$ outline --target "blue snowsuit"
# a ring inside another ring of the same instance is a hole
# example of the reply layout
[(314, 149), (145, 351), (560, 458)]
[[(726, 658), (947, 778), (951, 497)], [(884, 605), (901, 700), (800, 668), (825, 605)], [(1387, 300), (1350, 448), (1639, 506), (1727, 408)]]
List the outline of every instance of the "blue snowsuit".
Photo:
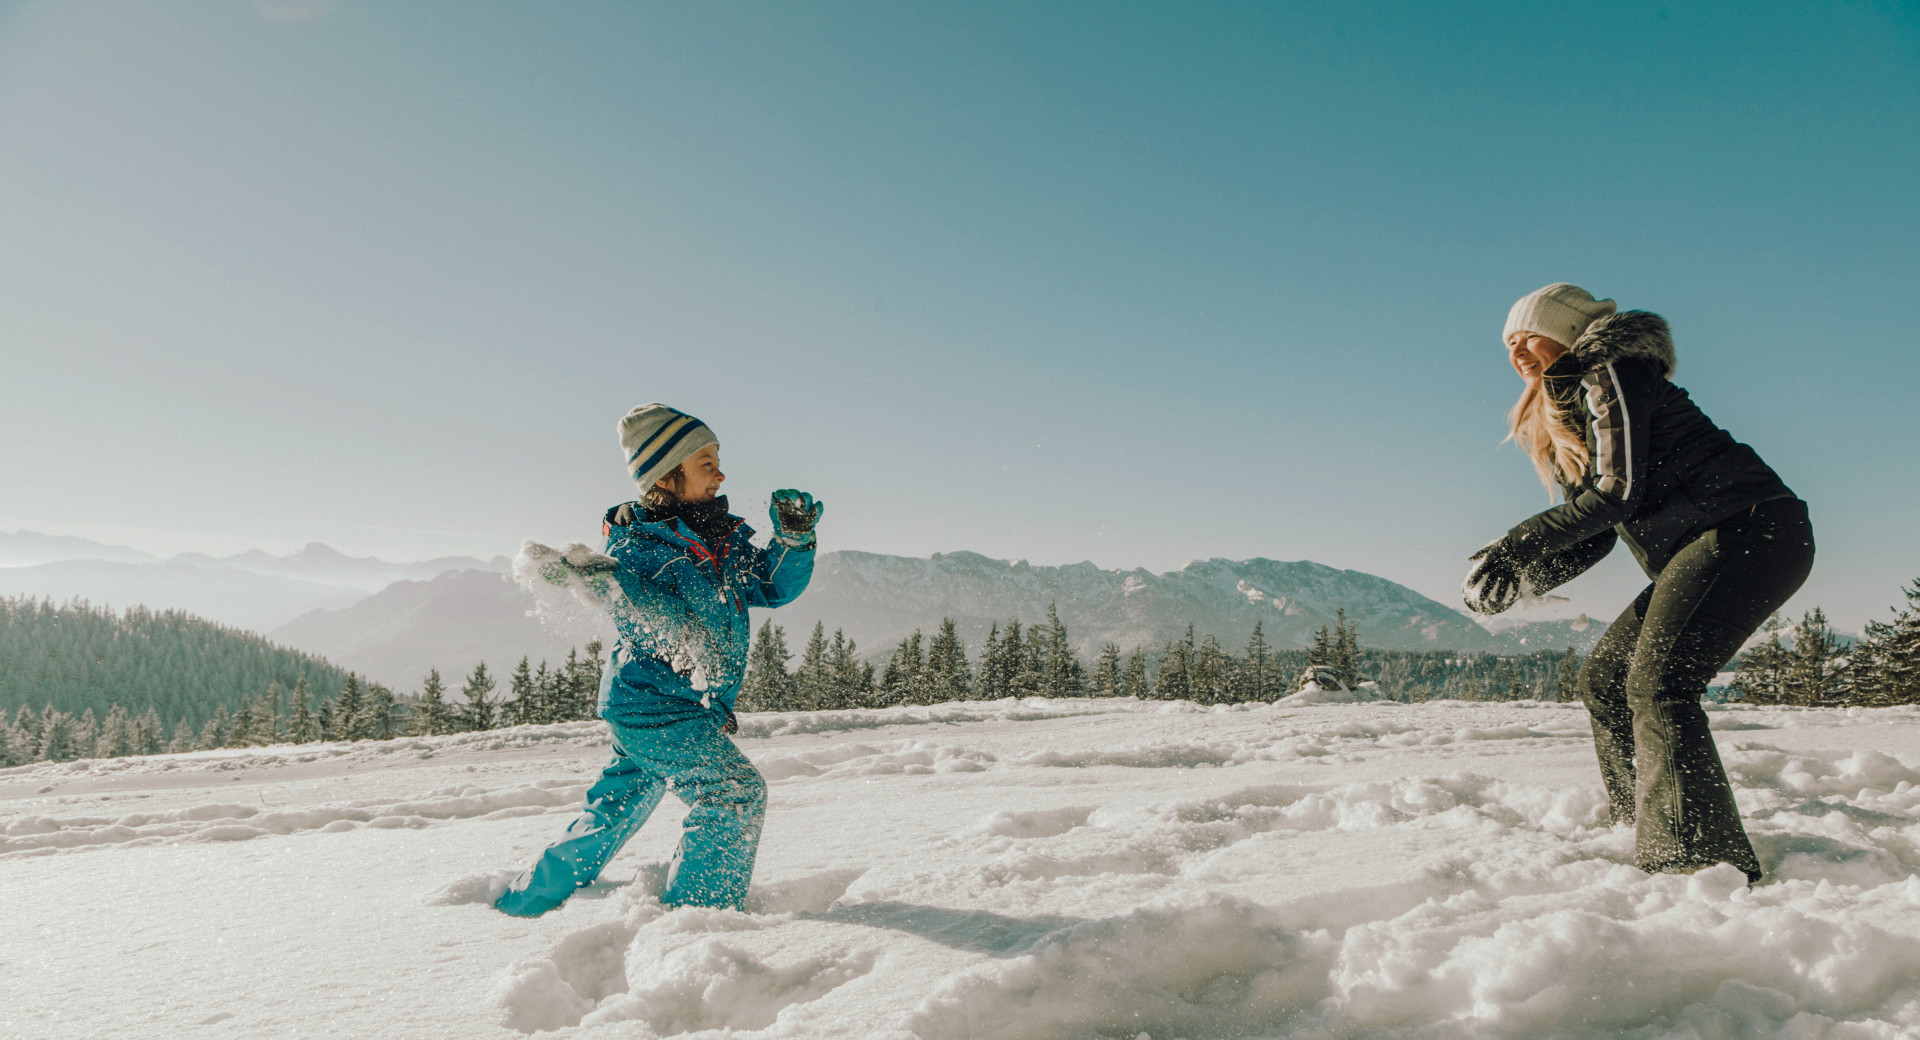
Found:
[(734, 516), (731, 531), (709, 546), (678, 518), (648, 523), (644, 505), (610, 508), (602, 525), (620, 594), (612, 608), (618, 639), (603, 679), (598, 709), (612, 730), (613, 758), (586, 796), (585, 809), (556, 843), (495, 902), (496, 908), (520, 916), (535, 916), (559, 905), (578, 887), (590, 883), (670, 791), (691, 807), (661, 901), (669, 905), (741, 907), (751, 878), (766, 800), (766, 782), (724, 733), (744, 674), (751, 633), (748, 607), (780, 607), (805, 591), (816, 552), (773, 544), (764, 550), (750, 544), (751, 529)]

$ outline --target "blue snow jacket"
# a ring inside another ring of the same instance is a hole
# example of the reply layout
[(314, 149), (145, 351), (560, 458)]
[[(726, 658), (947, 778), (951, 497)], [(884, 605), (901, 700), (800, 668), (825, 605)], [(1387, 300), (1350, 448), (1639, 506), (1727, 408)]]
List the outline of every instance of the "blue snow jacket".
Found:
[(604, 718), (632, 725), (658, 725), (709, 712), (730, 713), (744, 676), (751, 634), (748, 607), (778, 607), (791, 601), (807, 588), (813, 568), (815, 549), (791, 549), (774, 542), (762, 550), (749, 542), (753, 531), (739, 517), (727, 516), (731, 530), (710, 547), (679, 517), (649, 523), (643, 504), (635, 502), (609, 508), (603, 522), (607, 555), (616, 560), (615, 578), (627, 603), (613, 612), (618, 638), (600, 690), (598, 713)]

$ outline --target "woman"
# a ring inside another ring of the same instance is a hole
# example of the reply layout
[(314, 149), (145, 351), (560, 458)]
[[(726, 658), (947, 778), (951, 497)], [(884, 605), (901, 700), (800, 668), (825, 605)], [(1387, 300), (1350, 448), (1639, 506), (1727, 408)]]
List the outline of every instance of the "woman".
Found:
[(1579, 676), (1614, 821), (1636, 825), (1636, 864), (1650, 872), (1689, 872), (1723, 862), (1741, 868), (1753, 882), (1762, 876), (1699, 703), (1707, 681), (1729, 661), (1752, 632), (1802, 585), (1812, 566), (1814, 545), (1806, 507), (1754, 452), (1714, 425), (1670, 378), (1676, 362), (1667, 322), (1648, 311), (1623, 311), (1571, 284), (1556, 283), (1525, 296), (1510, 309), (1504, 336), (1510, 362), (1525, 386), (1510, 415), (1511, 438), (1527, 454), (1550, 490), (1558, 484), (1563, 503), (1530, 518), (1476, 553), (1463, 592), (1468, 607), (1483, 614), (1500, 613), (1524, 595), (1538, 595), (1581, 574), (1623, 540), (1652, 581), (1607, 630)]

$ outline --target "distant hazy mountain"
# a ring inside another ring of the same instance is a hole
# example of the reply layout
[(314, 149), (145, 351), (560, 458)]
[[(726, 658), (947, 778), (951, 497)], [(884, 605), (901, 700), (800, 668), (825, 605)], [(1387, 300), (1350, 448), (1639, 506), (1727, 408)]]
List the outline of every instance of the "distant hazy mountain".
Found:
[(72, 560), (105, 560), (123, 562), (151, 562), (157, 560), (153, 556), (125, 546), (104, 544), (73, 536), (50, 535), (32, 531), (22, 530), (15, 532), (0, 532), (0, 567), (17, 567)]
[[(1305, 562), (1207, 560), (1170, 573), (1104, 571), (1090, 564), (1040, 568), (962, 552), (920, 559), (841, 550), (821, 554), (810, 589), (795, 603), (775, 611), (755, 611), (756, 627), (764, 615), (788, 629), (790, 646), (797, 654), (816, 620), (847, 632), (867, 655), (881, 655), (915, 628), (930, 634), (945, 616), (955, 617), (972, 657), (991, 623), (1017, 615), (1025, 624), (1044, 620), (1049, 603), (1056, 605), (1075, 645), (1090, 657), (1105, 640), (1129, 648), (1159, 645), (1184, 633), (1189, 623), (1238, 653), (1259, 618), (1268, 641), (1277, 648), (1301, 647), (1343, 607), (1359, 626), (1362, 644), (1389, 649), (1524, 652), (1573, 645), (1585, 652), (1605, 627), (1572, 618), (1513, 624), (1495, 635), (1464, 615), (1384, 578)], [(555, 632), (530, 615), (535, 601), (503, 575), (461, 570), (427, 581), (402, 581), (347, 608), (312, 612), (268, 633), (279, 643), (317, 654), (402, 689), (414, 690), (430, 666), (450, 679), (483, 660), (502, 673), (524, 656), (555, 661), (606, 628)]]
[(503, 574), (477, 570), (448, 571), (428, 581), (399, 581), (342, 609), (311, 611), (267, 633), (274, 642), (324, 656), (336, 664), (408, 692), (417, 691), (429, 668), (438, 668), (451, 690), (476, 663), (485, 661), (501, 681), (522, 656), (557, 664), (572, 646), (582, 646), (595, 632), (556, 633), (528, 615), (535, 601)]
[(1547, 647), (1558, 632), (1527, 623), (1495, 636), (1461, 613), (1384, 578), (1307, 562), (1204, 560), (1169, 573), (1103, 570), (1089, 563), (1047, 568), (1002, 561), (967, 552), (937, 554), (927, 560), (842, 550), (821, 555), (811, 589), (795, 603), (770, 613), (774, 620), (802, 638), (817, 621), (843, 630), (869, 652), (879, 651), (917, 629), (929, 633), (943, 617), (954, 617), (969, 644), (977, 644), (992, 623), (1017, 615), (1025, 624), (1044, 619), (1049, 604), (1054, 604), (1076, 643), (1089, 653), (1108, 640), (1124, 648), (1159, 645), (1183, 634), (1189, 624), (1235, 651), (1244, 646), (1257, 619), (1268, 642), (1278, 648), (1302, 647), (1343, 608), (1358, 627), (1362, 644), (1386, 649), (1520, 652)]
[(274, 556), (259, 550), (219, 558), (197, 553), (180, 554), (168, 561), (200, 567), (227, 567), (256, 574), (360, 589), (367, 592), (377, 591), (396, 581), (410, 580), (425, 581), (451, 571), (474, 570), (506, 574), (511, 564), (506, 556), (496, 556), (489, 561), (467, 556), (456, 556), (406, 563), (393, 563), (370, 557), (349, 557), (317, 541), (285, 556)]
[(178, 609), (237, 628), (264, 632), (313, 609), (344, 606), (366, 595), (359, 589), (256, 574), (228, 567), (202, 567), (181, 563), (134, 563), (93, 560), (72, 560), (26, 567), (0, 568), (0, 595), (24, 595), (64, 602), (78, 597), (98, 606), (110, 605), (120, 610), (140, 604), (156, 610)]
[[(178, 608), (233, 627), (265, 632), (313, 610), (344, 607), (397, 581), (429, 579), (456, 569), (506, 573), (510, 562), (502, 555), (486, 561), (464, 556), (405, 563), (349, 557), (319, 542), (282, 557), (255, 550), (223, 558), (197, 553), (181, 553), (163, 562), (134, 550), (71, 537), (18, 532), (0, 535), (0, 560), (12, 559), (33, 565), (0, 566), (0, 595), (46, 596), (62, 602), (76, 597), (121, 608), (142, 605), (158, 610)], [(50, 556), (58, 562), (38, 562)]]

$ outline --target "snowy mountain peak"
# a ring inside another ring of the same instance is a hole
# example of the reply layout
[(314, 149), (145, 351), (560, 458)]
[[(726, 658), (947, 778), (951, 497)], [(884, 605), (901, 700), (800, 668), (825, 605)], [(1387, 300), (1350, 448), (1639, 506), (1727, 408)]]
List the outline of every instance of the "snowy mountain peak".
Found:
[(1036, 566), (1027, 561), (996, 560), (973, 552), (941, 553), (924, 559), (842, 550), (821, 554), (810, 590), (795, 603), (770, 613), (774, 620), (796, 635), (819, 623), (843, 630), (869, 652), (876, 652), (917, 630), (930, 633), (946, 616), (955, 619), (965, 640), (976, 645), (993, 625), (1016, 617), (1029, 624), (1056, 608), (1082, 653), (1091, 654), (1108, 641), (1127, 649), (1158, 645), (1183, 635), (1190, 623), (1198, 634), (1212, 634), (1229, 646), (1244, 644), (1257, 620), (1269, 644), (1282, 648), (1306, 646), (1320, 627), (1333, 625), (1341, 609), (1357, 625), (1364, 645), (1395, 649), (1507, 650), (1519, 647), (1510, 634), (1492, 634), (1457, 611), (1382, 577), (1306, 561), (1204, 559), (1172, 572), (1109, 571), (1087, 562), (1058, 566)]

